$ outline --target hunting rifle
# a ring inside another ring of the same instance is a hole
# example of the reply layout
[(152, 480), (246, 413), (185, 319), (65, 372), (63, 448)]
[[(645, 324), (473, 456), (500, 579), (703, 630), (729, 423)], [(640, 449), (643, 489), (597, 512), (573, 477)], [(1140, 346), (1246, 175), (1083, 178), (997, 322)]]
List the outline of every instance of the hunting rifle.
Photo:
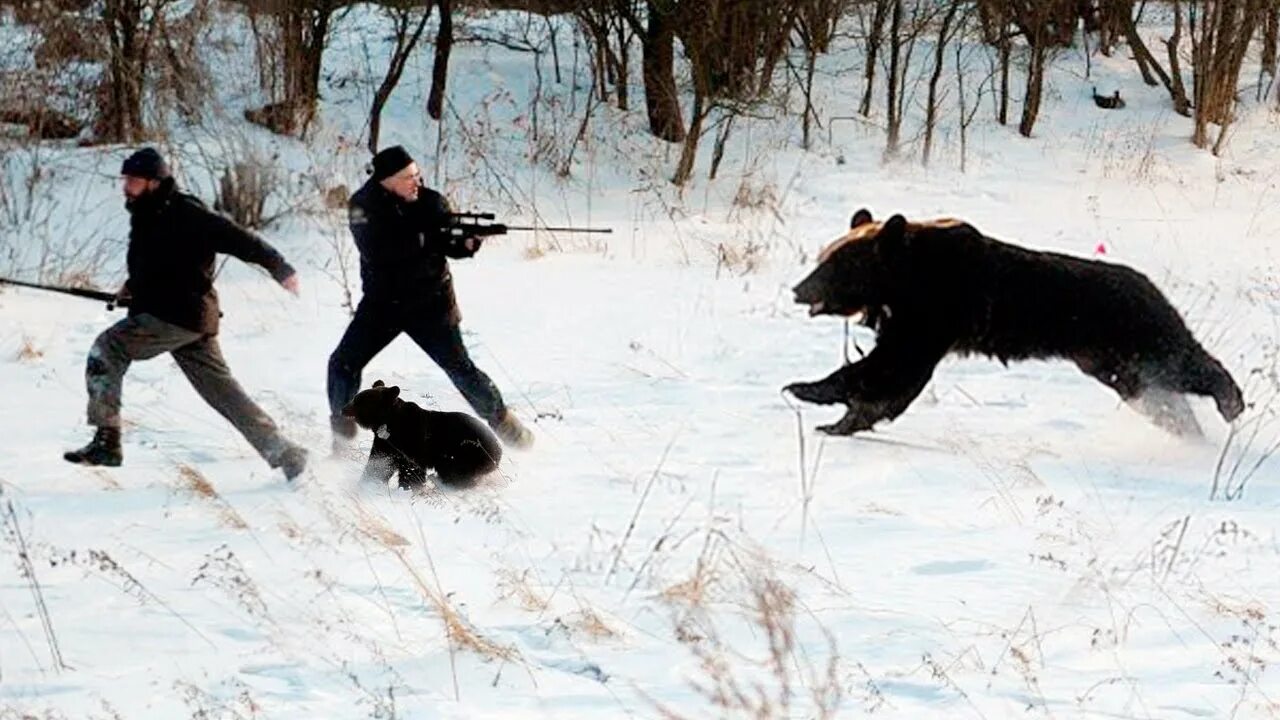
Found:
[(461, 212), (447, 214), (448, 222), (444, 229), (453, 237), (485, 237), (504, 234), (510, 231), (536, 231), (576, 233), (612, 233), (612, 228), (541, 227), (518, 225), (509, 225), (500, 223), (482, 224), (482, 221), (494, 221), (495, 213), (477, 213)]
[(0, 277), (0, 283), (51, 291), (86, 298), (99, 300), (107, 303), (107, 309), (111, 310), (118, 306), (123, 307), (127, 305), (127, 301), (120, 298), (114, 293), (85, 288), (67, 287), (29, 282)]

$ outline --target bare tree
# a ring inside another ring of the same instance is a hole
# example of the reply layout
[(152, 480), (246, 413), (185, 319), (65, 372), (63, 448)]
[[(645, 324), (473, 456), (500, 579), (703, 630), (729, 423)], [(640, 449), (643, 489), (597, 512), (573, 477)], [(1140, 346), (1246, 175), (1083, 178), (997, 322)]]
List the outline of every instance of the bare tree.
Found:
[(1073, 0), (1005, 0), (1008, 15), (1019, 30), (1028, 47), (1028, 63), (1026, 87), (1022, 114), (1019, 125), (1019, 133), (1025, 137), (1030, 137), (1038, 116), (1043, 92), (1044, 72), (1054, 51), (1058, 48), (1070, 44), (1078, 21), (1078, 7)]
[[(401, 77), (406, 63), (418, 42), (430, 17), (431, 0), (403, 0), (384, 6), (393, 23), (395, 44), (386, 73), (374, 96), (370, 113), (368, 146), (371, 153), (377, 153), (382, 110)], [(421, 11), (415, 26), (414, 16), (418, 11)]]
[(1007, 125), (1010, 93), (1010, 73), (1012, 50), (1012, 40), (1015, 34), (1013, 30), (1009, 10), (1003, 0), (979, 0), (977, 7), (980, 24), (985, 42), (996, 48), (998, 57), (1000, 82), (996, 98), (997, 105), (996, 118), (1001, 125)]
[(805, 54), (805, 72), (802, 91), (805, 103), (802, 125), (802, 146), (808, 150), (810, 146), (810, 136), (812, 121), (816, 119), (816, 111), (812, 102), (812, 93), (818, 55), (827, 52), (839, 21), (845, 10), (846, 0), (798, 0), (796, 16), (796, 32)]
[(704, 122), (715, 106), (729, 112), (741, 112), (759, 100), (769, 88), (773, 71), (793, 30), (796, 19), (796, 7), (771, 0), (684, 0), (676, 6), (677, 32), (688, 56), (693, 83), (694, 99), (688, 131), (672, 182), (682, 186), (690, 176)]
[(99, 109), (95, 130), (96, 139), (106, 142), (135, 142), (146, 136), (142, 102), (152, 52), (164, 13), (173, 0), (104, 0), (101, 9), (100, 23), (107, 42), (106, 70), (99, 91)]
[[(935, 49), (933, 67), (928, 87), (928, 95), (926, 107), (925, 131), (922, 152), (922, 164), (929, 164), (937, 115), (938, 99), (938, 84), (942, 76), (946, 49), (957, 32), (967, 20), (968, 12), (956, 22), (958, 11), (968, 4), (963, 0), (950, 0), (938, 31)], [(958, 66), (957, 73), (963, 72)]]
[(439, 9), (440, 19), (438, 28), (432, 74), (432, 79), (427, 106), (428, 115), (437, 121), (441, 119), (443, 110), (444, 93), (447, 80), (449, 60), (454, 40), (453, 31), (453, 11), (452, 0), (435, 0)]
[(1203, 148), (1209, 145), (1209, 124), (1217, 124), (1221, 128), (1211, 151), (1217, 155), (1221, 150), (1234, 115), (1239, 77), (1243, 61), (1254, 34), (1261, 25), (1268, 8), (1268, 0), (1202, 0), (1201, 4), (1190, 3), (1190, 32), (1192, 48), (1195, 107), (1193, 141), (1196, 146)]
[(866, 44), (864, 74), (864, 90), (858, 112), (866, 118), (870, 113), (874, 88), (875, 70), (877, 65), (879, 50), (883, 40), (884, 25), (890, 11), (890, 5), (896, 0), (872, 0), (871, 4), (872, 14), (870, 21), (870, 26), (866, 34)]
[(268, 56), (259, 60), (264, 67), (259, 74), (270, 82), (266, 88), (276, 99), (264, 107), (245, 111), (245, 118), (280, 134), (305, 136), (314, 117), (319, 97), (319, 84), (323, 55), (328, 39), (329, 31), (337, 12), (350, 4), (350, 0), (241, 0), (248, 4), (251, 13), (263, 13), (272, 23), (277, 34), (276, 42), (266, 46)]

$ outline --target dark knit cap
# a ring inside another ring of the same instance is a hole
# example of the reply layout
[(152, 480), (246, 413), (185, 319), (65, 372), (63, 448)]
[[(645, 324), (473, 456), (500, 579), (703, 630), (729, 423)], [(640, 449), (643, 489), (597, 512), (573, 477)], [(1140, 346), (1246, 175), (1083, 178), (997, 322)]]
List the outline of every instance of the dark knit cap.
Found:
[(153, 180), (163, 179), (169, 177), (170, 171), (162, 156), (154, 148), (144, 147), (126, 158), (122, 164), (121, 174)]
[(372, 159), (373, 175), (374, 180), (382, 180), (395, 174), (414, 161), (407, 151), (399, 144), (379, 151)]

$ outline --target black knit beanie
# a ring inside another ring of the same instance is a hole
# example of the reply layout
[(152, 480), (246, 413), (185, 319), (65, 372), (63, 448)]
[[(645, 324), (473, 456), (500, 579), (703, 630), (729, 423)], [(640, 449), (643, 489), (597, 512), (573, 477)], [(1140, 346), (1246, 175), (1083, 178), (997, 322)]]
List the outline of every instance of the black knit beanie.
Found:
[(373, 158), (372, 163), (374, 180), (381, 180), (391, 177), (414, 161), (407, 151), (399, 144), (379, 151)]
[(169, 177), (170, 171), (162, 156), (154, 148), (145, 147), (132, 154), (123, 161), (120, 174), (152, 180), (157, 180)]

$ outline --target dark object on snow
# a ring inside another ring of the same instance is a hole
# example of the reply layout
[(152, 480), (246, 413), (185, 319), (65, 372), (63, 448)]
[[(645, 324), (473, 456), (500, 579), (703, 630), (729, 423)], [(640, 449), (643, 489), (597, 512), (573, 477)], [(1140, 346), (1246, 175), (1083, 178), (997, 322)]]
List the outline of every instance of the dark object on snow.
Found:
[(117, 306), (126, 307), (129, 299), (120, 297), (113, 293), (85, 288), (67, 287), (22, 281), (8, 278), (0, 278), (0, 282), (17, 286), (39, 289), (102, 301), (107, 303), (108, 311)]
[(1126, 266), (1023, 248), (987, 237), (966, 222), (950, 219), (911, 223), (897, 213), (885, 222), (865, 221), (823, 250), (813, 271), (794, 287), (795, 302), (809, 305), (809, 314), (855, 315), (871, 307), (878, 313), (876, 346), (865, 358), (840, 368), (821, 381), (792, 383), (784, 388), (805, 402), (847, 405), (847, 412), (838, 422), (817, 428), (829, 434), (848, 435), (901, 415), (927, 384), (937, 364), (948, 354), (984, 354), (1002, 361), (1059, 358), (1073, 361), (1084, 372), (1105, 384), (1160, 426), (1174, 433), (1198, 434), (1199, 428), (1182, 392), (1213, 396), (1222, 417), (1232, 422), (1246, 407), (1239, 388), (1221, 364), (1201, 347), (1167, 299), (1146, 276)]
[(1094, 86), (1092, 96), (1095, 103), (1099, 108), (1108, 109), (1121, 109), (1125, 107), (1125, 101), (1121, 98), (1118, 90), (1114, 91), (1113, 95), (1109, 97), (1099, 95)]
[(419, 184), (412, 199), (400, 196), (372, 176), (353, 194), (348, 205), (349, 223), (359, 254), (363, 295), (351, 322), (329, 359), (327, 385), (331, 424), (337, 439), (354, 436), (355, 426), (342, 412), (359, 390), (363, 368), (401, 333), (406, 333), (442, 368), (476, 413), (498, 432), (503, 441), (525, 449), (533, 443), (532, 433), (515, 419), (495, 384), (471, 359), (459, 333), (461, 320), (447, 259), (472, 257), (480, 246), (467, 235), (450, 233), (452, 211), (444, 196)]
[(385, 483), (398, 471), (401, 486), (422, 486), (427, 470), (432, 470), (446, 484), (468, 484), (497, 468), (502, 456), (502, 448), (496, 436), (478, 419), (466, 413), (431, 411), (399, 398), (400, 387), (386, 385), (379, 379), (368, 389), (361, 391), (342, 410), (342, 415), (376, 434), (363, 475), (364, 479)]

